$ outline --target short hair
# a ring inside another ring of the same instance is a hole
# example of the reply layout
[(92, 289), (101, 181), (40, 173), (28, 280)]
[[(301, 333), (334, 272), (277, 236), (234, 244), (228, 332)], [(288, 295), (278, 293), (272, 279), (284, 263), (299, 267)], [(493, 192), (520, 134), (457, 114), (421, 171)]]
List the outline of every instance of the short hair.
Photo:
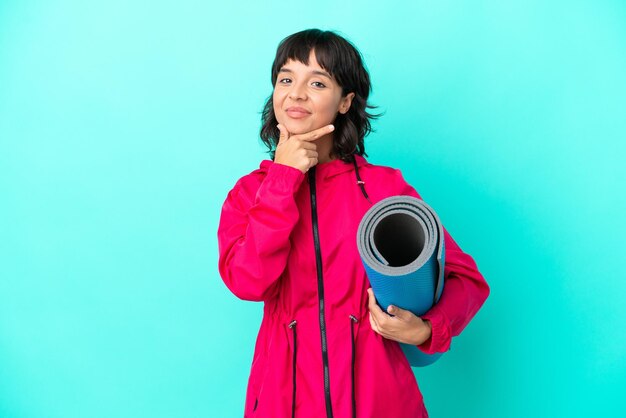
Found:
[[(271, 72), (271, 83), (275, 86), (279, 71), (289, 59), (296, 60), (308, 65), (310, 53), (313, 49), (317, 62), (341, 85), (343, 98), (351, 91), (355, 94), (347, 114), (338, 113), (334, 123), (333, 145), (331, 153), (345, 162), (351, 162), (354, 154), (365, 156), (364, 138), (372, 131), (371, 120), (378, 118), (381, 114), (371, 114), (366, 110), (377, 108), (367, 103), (371, 89), (370, 78), (360, 53), (354, 45), (336, 33), (317, 29), (307, 29), (288, 36), (281, 41), (277, 49)], [(262, 114), (262, 125), (260, 135), (263, 142), (269, 149), (270, 155), (273, 161), (280, 133), (273, 107), (273, 95), (270, 95), (265, 104)]]

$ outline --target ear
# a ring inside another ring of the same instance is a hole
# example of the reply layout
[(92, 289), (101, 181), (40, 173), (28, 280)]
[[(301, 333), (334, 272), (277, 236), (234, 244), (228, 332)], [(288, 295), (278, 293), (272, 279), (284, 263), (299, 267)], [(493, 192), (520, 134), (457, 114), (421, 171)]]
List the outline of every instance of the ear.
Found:
[(350, 92), (344, 97), (342, 97), (339, 106), (339, 111), (342, 115), (343, 114), (347, 113), (350, 108), (353, 99), (355, 95), (355, 93), (354, 92)]

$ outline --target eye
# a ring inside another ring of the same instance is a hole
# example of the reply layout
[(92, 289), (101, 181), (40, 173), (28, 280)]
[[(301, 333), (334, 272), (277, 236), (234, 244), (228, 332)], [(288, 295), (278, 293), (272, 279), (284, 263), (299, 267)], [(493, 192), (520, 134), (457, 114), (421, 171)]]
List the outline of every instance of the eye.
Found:
[(287, 78), (281, 78), (283, 79), (279, 79), (279, 83), (282, 84), (286, 84), (291, 82), (291, 79)]
[(315, 87), (323, 88), (326, 87), (323, 83), (316, 81), (312, 83)]

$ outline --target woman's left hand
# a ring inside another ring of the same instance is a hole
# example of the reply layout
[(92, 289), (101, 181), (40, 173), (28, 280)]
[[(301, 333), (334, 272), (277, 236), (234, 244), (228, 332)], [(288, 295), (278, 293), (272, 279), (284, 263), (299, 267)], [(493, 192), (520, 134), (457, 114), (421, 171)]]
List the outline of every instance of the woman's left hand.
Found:
[(430, 338), (431, 334), (431, 325), (429, 321), (425, 321), (411, 312), (392, 305), (388, 307), (387, 313), (382, 310), (376, 301), (372, 288), (368, 289), (369, 300), (368, 305), (370, 312), (369, 318), (372, 329), (383, 337), (403, 343), (414, 345), (420, 345)]

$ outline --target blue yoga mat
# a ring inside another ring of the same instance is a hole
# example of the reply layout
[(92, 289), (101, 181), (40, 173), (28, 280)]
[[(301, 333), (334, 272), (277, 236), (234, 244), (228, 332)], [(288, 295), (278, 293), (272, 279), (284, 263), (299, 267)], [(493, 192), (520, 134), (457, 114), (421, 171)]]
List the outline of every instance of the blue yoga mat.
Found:
[[(390, 304), (410, 311), (419, 316), (427, 312), (440, 298), (444, 285), (444, 267), (445, 253), (443, 227), (436, 213), (423, 200), (410, 196), (392, 196), (376, 203), (366, 212), (359, 225), (357, 236), (357, 246), (364, 266), (378, 303), (385, 312)], [(411, 366), (417, 367), (430, 365), (440, 357), (441, 352), (429, 356), (413, 345), (399, 343)]]

